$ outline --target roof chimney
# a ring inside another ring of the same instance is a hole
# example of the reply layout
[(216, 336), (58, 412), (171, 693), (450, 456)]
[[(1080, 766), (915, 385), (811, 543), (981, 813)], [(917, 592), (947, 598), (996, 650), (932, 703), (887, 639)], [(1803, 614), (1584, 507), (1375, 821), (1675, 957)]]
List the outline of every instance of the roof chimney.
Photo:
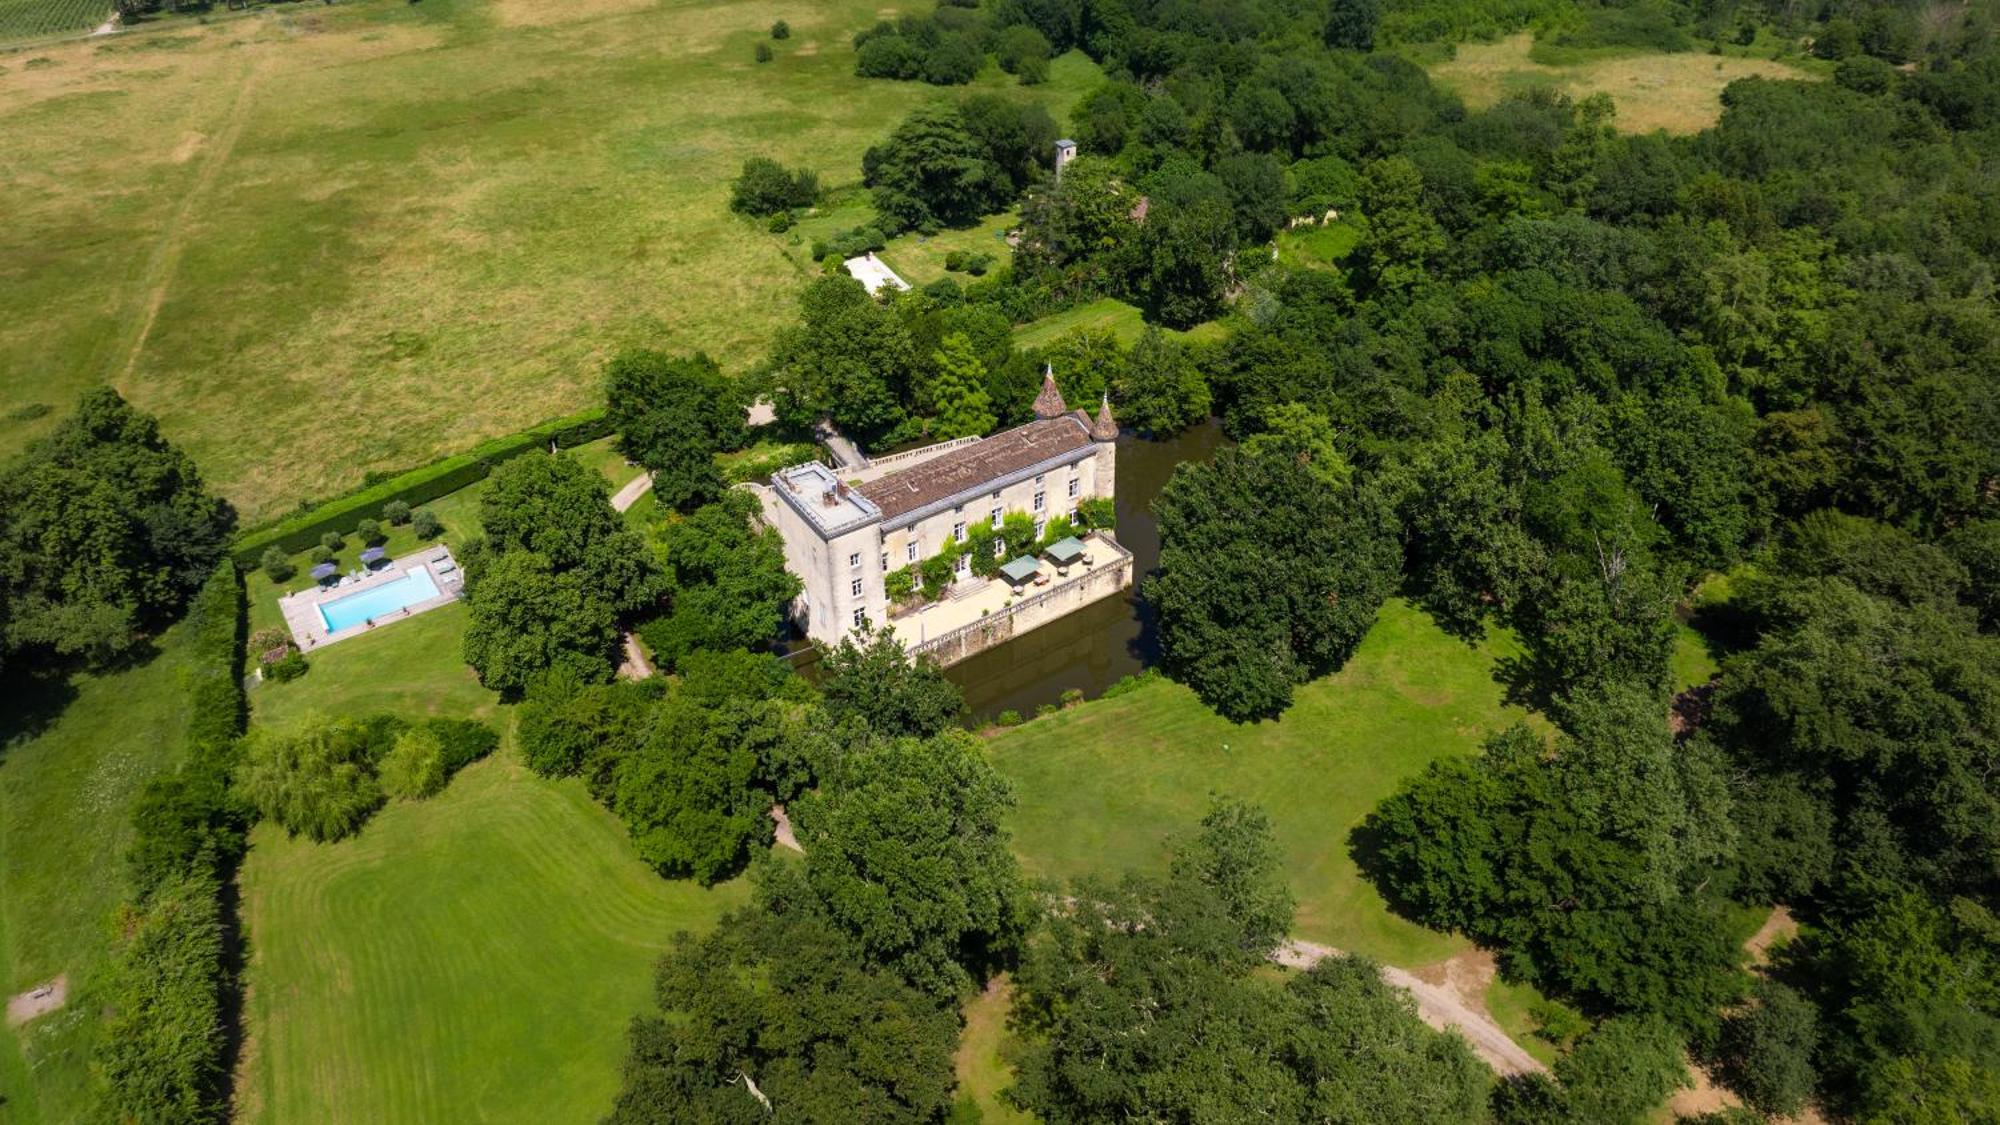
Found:
[(1052, 366), (1045, 363), (1043, 385), (1033, 404), (1033, 408), (1036, 418), (1045, 420), (1060, 417), (1068, 411), (1052, 372)]

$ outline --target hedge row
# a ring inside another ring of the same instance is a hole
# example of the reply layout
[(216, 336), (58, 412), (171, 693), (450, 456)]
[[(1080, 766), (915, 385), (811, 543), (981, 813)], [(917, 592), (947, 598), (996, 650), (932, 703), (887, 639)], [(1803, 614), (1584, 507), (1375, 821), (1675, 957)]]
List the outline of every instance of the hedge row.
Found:
[(276, 545), (289, 555), (311, 548), (329, 531), (347, 535), (362, 518), (378, 518), (383, 505), (398, 499), (414, 507), (463, 488), (487, 476), (493, 467), (513, 457), (553, 444), (564, 449), (609, 435), (612, 425), (601, 408), (548, 422), (524, 431), (483, 442), (468, 452), (383, 480), (245, 534), (235, 545), (231, 557), (242, 567), (255, 566), (267, 548)]
[(219, 1122), (226, 1118), (228, 1087), (224, 994), (230, 987), (221, 894), (243, 852), (249, 810), (230, 788), (237, 744), (247, 717), (239, 670), (244, 624), (243, 590), (235, 566), (224, 560), (192, 601), (186, 621), (194, 655), (186, 680), (191, 717), (185, 735), (187, 757), (177, 771), (149, 782), (132, 811), (136, 839), (126, 857), (136, 897), (120, 929), (125, 936), (110, 975), (109, 1018), (92, 1052), (106, 1119), (125, 1121)]

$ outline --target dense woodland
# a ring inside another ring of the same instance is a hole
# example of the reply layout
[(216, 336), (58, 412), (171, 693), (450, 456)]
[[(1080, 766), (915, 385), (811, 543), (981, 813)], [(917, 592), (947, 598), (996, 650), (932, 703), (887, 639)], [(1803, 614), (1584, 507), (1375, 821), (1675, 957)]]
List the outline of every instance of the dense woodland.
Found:
[[(1084, 50), (1108, 76), (1071, 114), (1082, 155), (1052, 176), (1053, 119), (1002, 94), (941, 95), (889, 131), (858, 168), (878, 218), (822, 247), (829, 259), (905, 231), (932, 233), (1020, 205), (1019, 247), (998, 270), (876, 300), (831, 268), (744, 380), (703, 357), (634, 350), (610, 363), (604, 389), (622, 451), (654, 473), (661, 511), (640, 530), (611, 510), (603, 480), (567, 456), (520, 456), (492, 473), (466, 565), (466, 663), (518, 708), (514, 744), (537, 774), (581, 777), (662, 875), (714, 881), (751, 869), (757, 898), (706, 938), (680, 937), (657, 974), (658, 1013), (637, 1020), (613, 1121), (939, 1119), (952, 1112), (957, 1006), (999, 968), (1016, 972), (1017, 1104), (1048, 1120), (1645, 1121), (1695, 1057), (1761, 1114), (1922, 1123), (2000, 1120), (2000, 183), (2000, 46), (1984, 6), (1850, 0), (1814, 5), (1321, 0), (991, 0), (860, 31), (861, 75), (955, 86), (991, 56), (1032, 85), (1056, 52)], [(1495, 1084), (1458, 1040), (1433, 1032), (1359, 960), (1279, 978), (1262, 964), (1291, 924), (1291, 903), (1263, 815), (1222, 798), (1163, 874), (1030, 887), (1001, 824), (1011, 797), (960, 720), (957, 690), (885, 635), (854, 637), (810, 685), (763, 652), (798, 584), (714, 458), (744, 445), (743, 404), (766, 394), (793, 433), (827, 418), (872, 446), (984, 432), (1025, 419), (1044, 363), (1073, 404), (1109, 395), (1129, 427), (1163, 436), (1218, 414), (1233, 446), (1178, 471), (1160, 499), (1161, 568), (1145, 582), (1168, 672), (1239, 723), (1283, 715), (1297, 686), (1342, 666), (1388, 596), (1407, 595), (1468, 640), (1505, 626), (1521, 639), (1505, 687), (1542, 716), (1409, 779), (1345, 841), (1395, 911), (1498, 951), (1505, 973), (1582, 1012), (1552, 1073)], [(478, 724), (335, 718), (243, 737), (241, 585), (222, 556), (234, 518), (151, 420), (105, 389), (0, 475), (0, 668), (16, 683), (146, 659), (148, 638), (185, 614), (201, 639), (185, 764), (140, 800), (120, 958), (95, 1068), (110, 1117), (214, 1121), (227, 1096), (234, 868), (258, 818), (320, 841), (351, 834), (388, 798), (422, 799), (498, 739)], [(1810, 42), (1822, 79), (1734, 83), (1717, 126), (1692, 137), (1621, 134), (1613, 104), (1530, 90), (1473, 113), (1394, 46), (1529, 26), (1563, 47), (1698, 50), (1768, 34)], [(1014, 326), (1107, 295), (1142, 308), (1152, 325), (1133, 347), (1088, 329), (1024, 353)], [(819, 195), (818, 177), (760, 158), (747, 164), (731, 205), (780, 231)], [(1353, 227), (1359, 242), (1341, 260), (1288, 265), (1268, 245), (1296, 220)], [(1674, 698), (1667, 666), (1678, 614), (1723, 657), (1715, 682)], [(1782, 903), (1804, 924), (1764, 972), (1744, 969), (1743, 922)], [(670, 676), (612, 681), (622, 630), (637, 629)], [(762, 861), (772, 803), (789, 803), (806, 856)], [(1199, 344), (1168, 332), (1221, 321)]]

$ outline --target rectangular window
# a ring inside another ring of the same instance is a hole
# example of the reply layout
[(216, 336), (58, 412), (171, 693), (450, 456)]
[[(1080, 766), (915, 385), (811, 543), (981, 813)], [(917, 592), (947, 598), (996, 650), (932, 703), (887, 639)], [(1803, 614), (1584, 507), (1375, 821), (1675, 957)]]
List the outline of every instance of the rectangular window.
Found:
[(1078, 497), (1080, 493), (1080, 480), (1077, 478), (1071, 478), (1068, 483), (1068, 496), (1073, 499)]
[(917, 561), (919, 552), (919, 544), (914, 538), (907, 544), (906, 551), (906, 557), (909, 562), (913, 562)]
[[(861, 554), (857, 552), (849, 554), (849, 565), (851, 569), (858, 569), (861, 564)], [(1071, 494), (1074, 495), (1074, 490)]]
[(863, 591), (863, 582), (859, 579), (854, 579), (851, 583), (851, 596), (860, 597)]
[(993, 544), (993, 556), (997, 558), (1004, 556), (1006, 548), (1006, 544), (1004, 540), (996, 539)]
[(881, 553), (880, 562), (881, 570), (886, 573), (889, 569), (889, 553), (885, 551)]
[(1002, 526), (1003, 520), (1003, 507), (996, 505), (991, 509), (990, 516), (991, 525), (995, 528)]
[(957, 557), (955, 564), (955, 573), (961, 577), (968, 573), (970, 566), (970, 562), (969, 555), (962, 554)]
[(1035, 477), (1034, 483), (1038, 486), (1041, 486), (1045, 480), (1045, 474), (1040, 474)]
[(954, 524), (952, 535), (954, 542), (962, 543), (966, 541), (967, 535), (967, 526), (965, 522), (959, 521)]
[(868, 619), (865, 609), (861, 608), (856, 608), (853, 612), (853, 626), (858, 629), (865, 629), (868, 623)]
[(1041, 512), (1045, 510), (1046, 506), (1046, 492), (1038, 490), (1033, 494), (1032, 510), (1036, 512)]
[(1038, 541), (1045, 534), (1047, 519), (1037, 519), (1035, 525), (1035, 534)]

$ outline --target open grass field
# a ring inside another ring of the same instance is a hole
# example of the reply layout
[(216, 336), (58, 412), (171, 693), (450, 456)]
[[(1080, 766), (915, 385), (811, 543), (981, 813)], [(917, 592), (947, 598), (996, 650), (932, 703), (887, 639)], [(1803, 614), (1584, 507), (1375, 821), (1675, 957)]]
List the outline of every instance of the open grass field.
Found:
[(1495, 43), (1459, 45), (1453, 58), (1432, 65), (1431, 77), (1450, 88), (1475, 109), (1492, 105), (1508, 93), (1539, 86), (1553, 86), (1576, 97), (1608, 92), (1616, 105), (1615, 125), (1621, 130), (1640, 134), (1660, 130), (1682, 134), (1693, 133), (1716, 123), (1721, 113), (1720, 91), (1731, 82), (1747, 77), (1810, 78), (1808, 71), (1771, 59), (1689, 52), (1668, 54), (1591, 53), (1568, 65), (1549, 65), (1537, 60), (1532, 35), (1523, 32)]
[[(361, 0), (336, 6), (289, 6), (206, 26), (186, 24), (39, 50), (46, 63), (5, 63), (0, 98), (0, 306), (35, 311), (0, 325), (0, 455), (45, 431), (80, 390), (108, 380), (162, 421), (252, 522), (354, 484), (369, 469), (406, 467), (594, 402), (604, 358), (627, 343), (706, 350), (739, 370), (762, 353), (771, 329), (792, 315), (803, 251), (726, 210), (729, 183), (747, 154), (813, 167), (832, 186), (858, 181), (860, 156), (914, 105), (945, 94), (933, 86), (854, 78), (849, 35), (875, 21), (879, 6), (859, 0), (587, 0), (558, 6), (519, 0)], [(995, 70), (979, 82), (1046, 103), (1061, 119), (1096, 71), (1085, 59), (1066, 57), (1044, 87), (1014, 88)], [(750, 58), (776, 17), (794, 29), (767, 65)]]
[[(1110, 329), (1124, 347), (1129, 347), (1136, 342), (1146, 327), (1142, 312), (1137, 308), (1117, 299), (1106, 297), (1017, 327), (1012, 335), (1015, 346), (1024, 349), (1042, 348), (1070, 331), (1080, 328)], [(1212, 321), (1182, 332), (1169, 330), (1174, 335), (1189, 342), (1208, 342), (1222, 338), (1228, 330), (1220, 323)]]
[[(74, 679), (75, 696), (46, 730), (6, 745), (0, 763), (0, 985), (9, 996), (65, 972), (71, 988), (66, 1007), (0, 1036), (0, 1120), (21, 1125), (79, 1120), (85, 1117), (89, 1052), (95, 1030), (95, 991), (111, 955), (117, 909), (125, 896), (123, 855), (131, 837), (128, 809), (147, 780), (177, 764), (187, 715), (182, 677), (188, 658), (181, 629), (168, 631), (155, 658), (131, 670)], [(27, 702), (9, 699), (10, 710)]]
[(286, 838), (267, 824), (258, 828), (243, 876), (246, 916), (252, 937), (249, 1002), (252, 1036), (241, 1083), (242, 1121), (275, 1123), (464, 1121), (589, 1122), (599, 1120), (615, 1096), (628, 1019), (651, 1006), (651, 968), (674, 930), (704, 928), (747, 895), (741, 880), (712, 890), (662, 879), (633, 855), (621, 825), (592, 801), (579, 782), (545, 783), (505, 753), (465, 769), (435, 799), (387, 806), (354, 838), (331, 846)]
[(991, 739), (992, 761), (1013, 785), (1019, 805), (1011, 821), (1017, 847), (1030, 874), (1067, 879), (1088, 872), (1162, 869), (1169, 836), (1193, 830), (1214, 792), (1262, 805), (1273, 820), (1298, 908), (1295, 934), (1408, 967), (1439, 961), (1468, 947), (1464, 940), (1430, 931), (1392, 914), (1349, 857), (1348, 833), (1379, 801), (1435, 757), (1475, 752), (1484, 736), (1523, 716), (1505, 705), (1492, 671), (1496, 660), (1517, 650), (1510, 636), (1498, 633), (1476, 648), (1451, 638), (1406, 602), (1391, 600), (1342, 672), (1301, 688), (1290, 711), (1275, 721), (1237, 727), (1214, 715), (1185, 688), (1165, 680), (1042, 718)]

